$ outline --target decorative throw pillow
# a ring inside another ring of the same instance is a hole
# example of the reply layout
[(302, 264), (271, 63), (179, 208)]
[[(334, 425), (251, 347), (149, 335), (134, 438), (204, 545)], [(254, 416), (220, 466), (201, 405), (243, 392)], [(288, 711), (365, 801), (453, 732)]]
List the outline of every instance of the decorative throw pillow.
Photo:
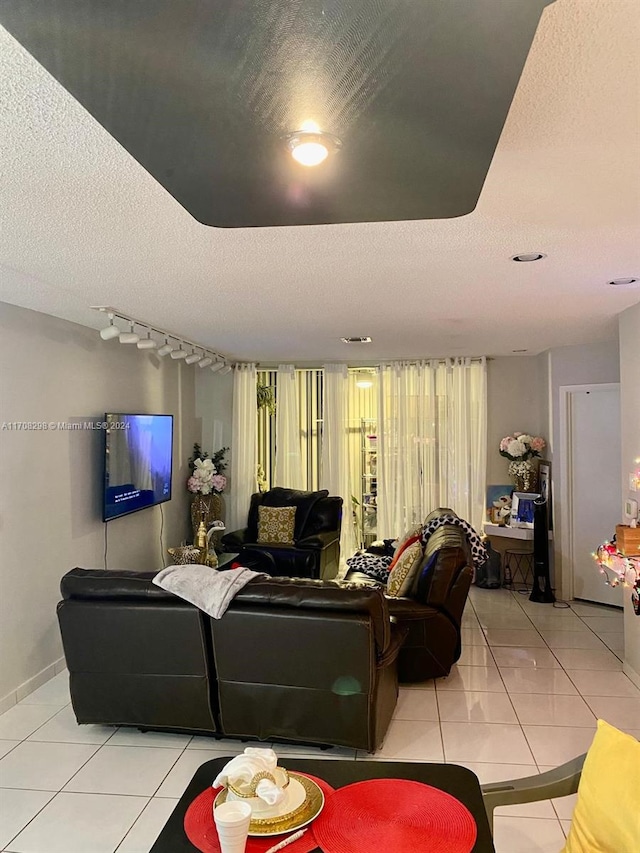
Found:
[(258, 532), (257, 543), (294, 544), (294, 534), (296, 507), (292, 506), (286, 507), (270, 507), (260, 505), (258, 509)]
[(407, 594), (413, 585), (414, 575), (421, 563), (422, 557), (422, 548), (418, 540), (405, 549), (394, 567), (390, 572), (387, 584), (387, 594), (394, 597), (401, 597)]
[(586, 757), (579, 785), (576, 804), (568, 837), (562, 853), (619, 853), (640, 850), (640, 743), (633, 737), (618, 730), (602, 720), (598, 720), (597, 731)]
[(364, 553), (366, 554), (357, 554), (347, 559), (347, 565), (350, 570), (359, 571), (380, 582), (386, 585), (389, 575), (389, 565), (391, 561), (391, 557), (380, 555)]
[(407, 538), (398, 545), (396, 549), (390, 566), (391, 571), (395, 566), (405, 550), (419, 540), (419, 533), (416, 533), (408, 538)]

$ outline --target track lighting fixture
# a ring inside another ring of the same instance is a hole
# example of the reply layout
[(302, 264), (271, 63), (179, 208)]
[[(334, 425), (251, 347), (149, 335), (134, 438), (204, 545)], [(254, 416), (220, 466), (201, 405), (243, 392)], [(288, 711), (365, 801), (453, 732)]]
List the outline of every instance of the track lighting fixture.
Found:
[(101, 338), (106, 341), (118, 337), (120, 334), (120, 330), (114, 323), (114, 314), (109, 312), (108, 316), (110, 321), (109, 325), (101, 330), (100, 333)]
[[(106, 341), (118, 338), (122, 344), (136, 344), (139, 350), (154, 350), (159, 357), (169, 356), (174, 360), (184, 360), (186, 364), (197, 365), (202, 368), (210, 367), (213, 372), (229, 373), (232, 368), (226, 362), (224, 356), (209, 349), (201, 344), (178, 337), (165, 330), (151, 325), (146, 321), (127, 316), (111, 306), (91, 306), (96, 310), (107, 314), (110, 324), (99, 331), (101, 338)], [(115, 320), (129, 324), (129, 331), (122, 332)], [(136, 327), (146, 329), (146, 337), (141, 338), (135, 331)], [(160, 345), (162, 338), (165, 342)]]
[(165, 342), (157, 351), (157, 356), (164, 357), (170, 354), (173, 350), (173, 346), (168, 343), (168, 339), (165, 337)]
[(146, 338), (140, 339), (137, 343), (138, 349), (146, 349), (148, 350), (157, 348), (157, 343), (151, 336), (151, 330), (149, 330)]
[(220, 372), (220, 376), (225, 375), (231, 372), (233, 366), (229, 365), (225, 365), (221, 371)]

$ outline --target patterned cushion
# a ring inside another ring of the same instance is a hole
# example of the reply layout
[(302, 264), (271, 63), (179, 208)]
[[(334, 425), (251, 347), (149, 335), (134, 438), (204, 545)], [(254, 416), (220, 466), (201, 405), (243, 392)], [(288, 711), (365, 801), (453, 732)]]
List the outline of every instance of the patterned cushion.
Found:
[(420, 539), (419, 531), (415, 534), (401, 542), (396, 549), (390, 566), (390, 571), (394, 568), (398, 561), (401, 557), (405, 550), (413, 544)]
[(394, 597), (402, 597), (408, 594), (413, 584), (414, 576), (420, 565), (422, 560), (422, 546), (418, 540), (405, 549), (394, 567), (391, 571), (387, 583), (387, 594)]
[(350, 570), (362, 572), (373, 579), (386, 584), (389, 576), (389, 565), (391, 561), (391, 557), (367, 553), (363, 554), (357, 554), (347, 559), (347, 565)]
[(260, 505), (258, 509), (258, 532), (257, 543), (293, 544), (296, 510), (296, 506), (282, 507), (270, 507)]

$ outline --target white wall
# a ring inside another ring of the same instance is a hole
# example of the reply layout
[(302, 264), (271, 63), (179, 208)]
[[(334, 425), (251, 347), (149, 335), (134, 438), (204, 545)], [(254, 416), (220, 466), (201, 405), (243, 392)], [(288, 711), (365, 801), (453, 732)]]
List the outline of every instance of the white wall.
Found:
[[(211, 455), (223, 447), (230, 447), (229, 451), (225, 456), (226, 467), (225, 476), (229, 478), (231, 470), (231, 460), (234, 449), (232, 445), (233, 378), (233, 372), (223, 376), (206, 369), (196, 371), (195, 388), (196, 414), (201, 424), (202, 448)], [(228, 486), (222, 496), (225, 507), (229, 505), (233, 484), (228, 478)]]
[[(0, 424), (0, 667), (0, 704), (9, 702), (16, 689), (24, 695), (53, 672), (47, 670), (63, 654), (55, 612), (61, 576), (72, 567), (103, 567), (105, 525), (101, 519), (102, 451), (103, 435), (98, 431), (3, 431)], [(189, 535), (187, 479), (187, 462), (194, 441), (201, 440), (195, 417), (194, 368), (139, 351), (136, 347), (122, 346), (117, 341), (103, 342), (96, 331), (42, 314), (0, 303), (0, 422), (40, 422), (101, 419), (106, 411), (164, 413), (174, 414), (173, 500), (164, 504), (164, 548), (179, 543)], [(157, 506), (108, 523), (108, 566), (152, 571), (163, 566), (160, 539), (161, 509)]]
[[(639, 467), (640, 449), (640, 303), (620, 314), (619, 321), (621, 403), (622, 457), (622, 502), (631, 497), (640, 502), (640, 493), (629, 491), (628, 475)], [(624, 629), (625, 633), (625, 670), (636, 682), (640, 687), (640, 616), (636, 616), (632, 610), (629, 593), (625, 593)]]

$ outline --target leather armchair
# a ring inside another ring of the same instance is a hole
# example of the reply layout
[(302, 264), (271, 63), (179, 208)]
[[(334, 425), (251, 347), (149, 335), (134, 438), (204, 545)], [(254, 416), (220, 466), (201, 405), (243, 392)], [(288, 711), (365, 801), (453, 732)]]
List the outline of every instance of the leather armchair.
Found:
[[(335, 577), (338, 573), (340, 549), (339, 545), (342, 516), (342, 498), (328, 495), (328, 491), (308, 492), (277, 487), (266, 492), (252, 495), (246, 528), (228, 533), (221, 539), (224, 550), (240, 552), (239, 560), (243, 559), (253, 567), (275, 576), (296, 577), (329, 580)], [(296, 506), (296, 514), (293, 544), (258, 543), (258, 511), (260, 505), (272, 507)]]

